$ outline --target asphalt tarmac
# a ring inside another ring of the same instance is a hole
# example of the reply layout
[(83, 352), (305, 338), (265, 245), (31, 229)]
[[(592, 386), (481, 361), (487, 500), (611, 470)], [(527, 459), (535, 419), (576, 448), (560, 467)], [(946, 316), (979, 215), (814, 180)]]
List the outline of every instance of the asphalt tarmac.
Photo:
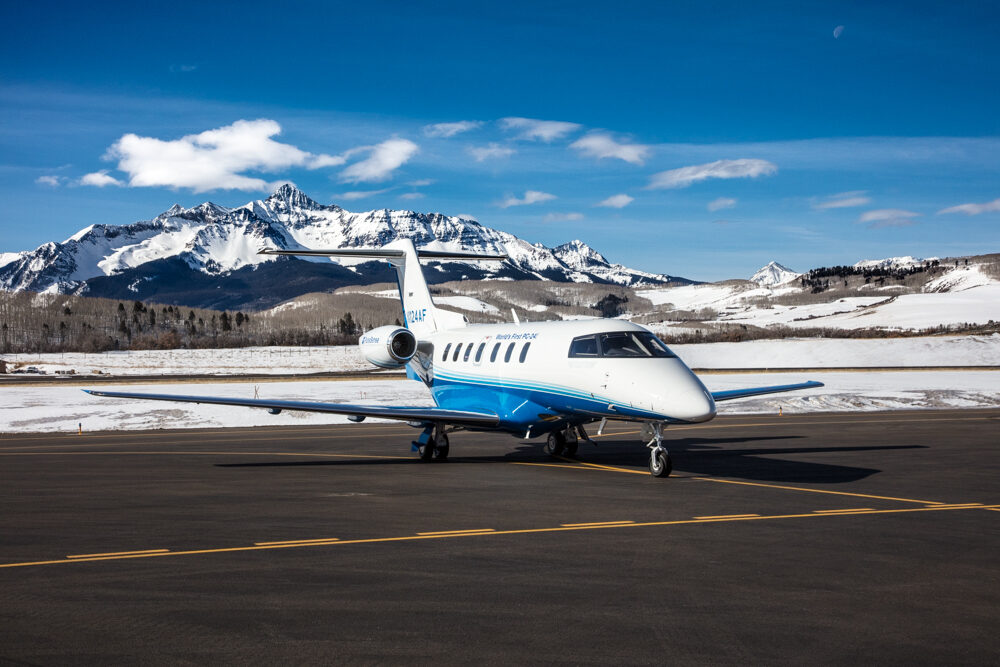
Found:
[(1000, 410), (721, 417), (706, 425), (667, 429), (675, 471), (669, 479), (651, 479), (635, 426), (618, 424), (572, 459), (547, 458), (539, 440), (527, 442), (496, 434), (452, 433), (449, 461), (420, 463), (407, 445), (417, 431), (396, 424), (14, 436), (0, 436), (0, 664), (111, 664), (520, 663), (627, 664), (996, 664), (1000, 658)]

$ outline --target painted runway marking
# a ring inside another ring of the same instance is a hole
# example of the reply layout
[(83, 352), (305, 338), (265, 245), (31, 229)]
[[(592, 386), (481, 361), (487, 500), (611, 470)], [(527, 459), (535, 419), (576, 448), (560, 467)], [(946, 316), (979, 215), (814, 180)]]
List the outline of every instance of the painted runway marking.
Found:
[(425, 532), (420, 532), (416, 534), (419, 536), (431, 537), (440, 536), (458, 535), (471, 534), (478, 534), (495, 532), (495, 529), (489, 528), (485, 528), (483, 529), (469, 529), (445, 531)]
[(615, 526), (632, 524), (636, 523), (633, 521), (608, 521), (604, 522), (568, 523), (560, 524), (563, 527), (588, 527), (611, 526)]
[(852, 513), (855, 512), (865, 512), (870, 511), (874, 508), (847, 508), (845, 509), (838, 509), (820, 510), (816, 510), (815, 513), (822, 514)]
[(705, 477), (695, 477), (691, 479), (702, 481), (720, 483), (797, 491), (875, 499), (914, 503), (932, 506), (936, 506), (945, 505), (945, 503), (930, 501), (856, 493), (799, 487), (788, 486), (773, 484), (746, 482)]
[(337, 547), (352, 545), (438, 539), (469, 538), (488, 536), (523, 535), (574, 531), (642, 528), (713, 523), (768, 521), (811, 518), (811, 519), (933, 512), (953, 512), (1000, 509), (1000, 505), (951, 507), (931, 506), (916, 508), (858, 511), (847, 513), (806, 513), (782, 515), (748, 516), (724, 518), (699, 518), (636, 523), (626, 523), (499, 530), (485, 529), (466, 531), (452, 531), (437, 533), (389, 537), (290, 543), (172, 551), (166, 550), (150, 550), (139, 552), (122, 552), (100, 555), (82, 555), (72, 558), (0, 564), (0, 569), (112, 560), (123, 560), (255, 551), (326, 546)]
[(759, 514), (733, 514), (731, 515), (700, 516), (693, 517), (696, 519), (701, 520), (717, 520), (738, 519), (759, 517)]
[(255, 546), (269, 546), (292, 545), (302, 545), (316, 543), (330, 543), (339, 541), (339, 538), (321, 538), (317, 539), (307, 539), (270, 542), (254, 542)]
[(84, 558), (88, 559), (101, 558), (119, 557), (137, 555), (149, 555), (163, 553), (167, 553), (169, 549), (155, 549), (151, 550), (130, 551), (120, 552), (96, 553), (87, 554), (67, 555), (66, 558), (71, 559), (77, 559)]

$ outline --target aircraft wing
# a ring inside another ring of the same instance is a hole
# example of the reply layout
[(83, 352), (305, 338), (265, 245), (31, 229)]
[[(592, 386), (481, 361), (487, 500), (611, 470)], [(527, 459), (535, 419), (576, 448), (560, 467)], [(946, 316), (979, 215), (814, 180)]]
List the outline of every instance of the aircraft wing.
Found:
[(91, 395), (114, 398), (152, 400), (239, 406), (277, 410), (303, 411), (420, 422), (442, 422), (455, 425), (489, 427), (500, 423), (497, 414), (452, 410), (433, 407), (380, 406), (304, 401), (297, 401), (200, 396), (101, 391), (97, 390), (82, 390)]
[(824, 383), (813, 381), (809, 381), (803, 383), (752, 388), (712, 392), (712, 397), (716, 402), (736, 399), (775, 393), (779, 393), (812, 388), (823, 387)]

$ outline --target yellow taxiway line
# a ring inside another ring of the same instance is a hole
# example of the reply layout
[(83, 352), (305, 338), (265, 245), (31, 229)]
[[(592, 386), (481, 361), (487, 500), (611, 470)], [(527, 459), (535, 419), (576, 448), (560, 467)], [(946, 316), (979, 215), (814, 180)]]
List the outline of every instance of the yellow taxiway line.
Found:
[(634, 523), (611, 522), (590, 524), (504, 530), (479, 529), (451, 531), (390, 537), (337, 540), (331, 538), (315, 541), (303, 541), (272, 543), (257, 543), (251, 546), (242, 546), (171, 551), (164, 549), (83, 555), (61, 559), (31, 561), (0, 564), (0, 569), (87, 562), (183, 556), (325, 546), (336, 547), (351, 545), (426, 540), (551, 533), (574, 531), (642, 528), (713, 523), (829, 518), (849, 516), (980, 510), (1000, 510), (1000, 505), (981, 506), (929, 506), (918, 508), (875, 510), (859, 510), (846, 513), (819, 513), (815, 512), (780, 515), (735, 515)]

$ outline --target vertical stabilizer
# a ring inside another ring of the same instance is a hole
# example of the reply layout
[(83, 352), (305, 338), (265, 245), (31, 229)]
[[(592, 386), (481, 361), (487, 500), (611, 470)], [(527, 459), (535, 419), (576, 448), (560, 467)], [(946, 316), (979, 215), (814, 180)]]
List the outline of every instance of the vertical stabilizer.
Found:
[(417, 251), (411, 239), (397, 239), (381, 248), (303, 249), (261, 249), (260, 254), (274, 255), (342, 258), (357, 259), (383, 259), (388, 261), (396, 271), (398, 287), (404, 315), (405, 326), (419, 339), (439, 330), (464, 327), (467, 319), (461, 314), (436, 308), (433, 302), (420, 265), (420, 260), (500, 261), (508, 258), (506, 254), (498, 254), (428, 250)]
[(402, 250), (402, 256), (388, 258), (397, 273), (397, 281), (404, 314), (404, 325), (419, 339), (438, 330), (463, 327), (466, 323), (465, 317), (457, 313), (438, 309), (434, 304), (421, 268), (415, 247), (410, 239), (398, 239), (384, 246), (388, 249)]

